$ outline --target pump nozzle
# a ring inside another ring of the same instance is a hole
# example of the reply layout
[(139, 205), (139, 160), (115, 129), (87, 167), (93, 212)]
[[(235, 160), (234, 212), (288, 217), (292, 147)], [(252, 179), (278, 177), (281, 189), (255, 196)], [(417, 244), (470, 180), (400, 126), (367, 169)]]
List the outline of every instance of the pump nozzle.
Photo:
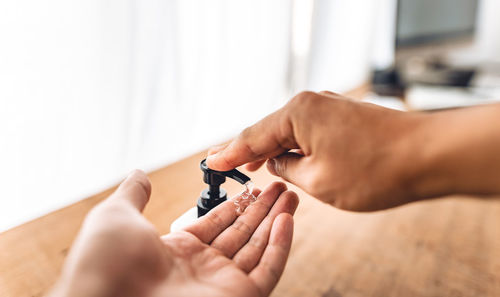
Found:
[(241, 172), (235, 169), (228, 171), (218, 171), (208, 168), (206, 163), (206, 159), (200, 162), (200, 167), (204, 174), (204, 182), (210, 185), (214, 185), (215, 184), (219, 185), (225, 182), (225, 177), (233, 179), (242, 184), (244, 184), (250, 180), (250, 178)]
[(207, 163), (206, 165), (206, 159), (201, 161), (200, 167), (204, 175), (203, 179), (205, 183), (209, 185), (209, 188), (202, 191), (201, 195), (198, 201), (198, 217), (205, 215), (209, 211), (214, 208), (221, 203), (227, 200), (227, 192), (223, 189), (220, 188), (220, 185), (226, 181), (226, 177), (233, 179), (242, 184), (244, 184), (250, 181), (250, 178), (241, 172), (236, 169), (228, 171), (218, 171), (208, 168)]

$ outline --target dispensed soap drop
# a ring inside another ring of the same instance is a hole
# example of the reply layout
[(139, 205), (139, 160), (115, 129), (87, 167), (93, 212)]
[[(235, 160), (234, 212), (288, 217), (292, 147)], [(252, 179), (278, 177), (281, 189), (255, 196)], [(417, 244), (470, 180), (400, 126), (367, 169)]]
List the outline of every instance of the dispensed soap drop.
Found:
[(257, 200), (257, 199), (253, 193), (253, 186), (254, 188), (253, 182), (250, 180), (244, 184), (245, 188), (242, 193), (241, 193), (237, 196), (234, 199), (234, 203), (236, 207), (236, 211), (238, 215), (240, 215), (245, 211), (247, 207)]
[(197, 206), (190, 209), (171, 224), (171, 232), (177, 231), (193, 223), (198, 218), (204, 215), (217, 206), (227, 200), (227, 192), (219, 186), (226, 181), (227, 177), (235, 180), (245, 186), (245, 190), (236, 197), (234, 201), (235, 205), (235, 210), (238, 215), (242, 213), (248, 206), (256, 200), (256, 197), (252, 194), (253, 184), (249, 177), (236, 169), (228, 171), (218, 171), (210, 169), (206, 164), (206, 159), (201, 161), (200, 166), (203, 173), (203, 181), (209, 186), (201, 192), (197, 202)]

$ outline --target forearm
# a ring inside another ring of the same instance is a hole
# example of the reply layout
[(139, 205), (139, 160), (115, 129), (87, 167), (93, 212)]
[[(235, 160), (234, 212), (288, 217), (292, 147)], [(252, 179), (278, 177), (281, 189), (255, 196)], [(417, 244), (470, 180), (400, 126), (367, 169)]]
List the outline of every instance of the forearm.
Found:
[(424, 122), (414, 134), (414, 143), (417, 163), (410, 161), (416, 168), (414, 178), (414, 194), (417, 200), (453, 194), (475, 194), (479, 195), (500, 194), (500, 105), (485, 106), (441, 112), (428, 115)]

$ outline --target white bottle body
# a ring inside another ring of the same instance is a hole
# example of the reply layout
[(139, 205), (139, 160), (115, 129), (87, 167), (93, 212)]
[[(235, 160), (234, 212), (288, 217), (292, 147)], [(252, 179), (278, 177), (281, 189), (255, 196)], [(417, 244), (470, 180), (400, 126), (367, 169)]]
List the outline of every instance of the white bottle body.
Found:
[(187, 211), (173, 222), (170, 227), (170, 232), (173, 232), (181, 230), (181, 229), (190, 225), (194, 223), (198, 218), (198, 214), (197, 207), (195, 206)]

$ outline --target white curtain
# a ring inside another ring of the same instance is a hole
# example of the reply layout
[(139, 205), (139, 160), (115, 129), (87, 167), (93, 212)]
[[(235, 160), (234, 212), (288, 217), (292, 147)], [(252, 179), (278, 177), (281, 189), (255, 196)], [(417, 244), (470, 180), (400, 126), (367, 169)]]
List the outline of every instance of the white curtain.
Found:
[[(83, 198), (116, 183), (132, 168), (154, 169), (228, 139), (244, 128), (277, 108), (288, 100), (292, 90), (303, 88), (343, 90), (364, 80), (366, 65), (354, 56), (365, 53), (366, 49), (350, 50), (366, 44), (362, 36), (353, 45), (334, 38), (345, 38), (342, 17), (352, 26), (349, 34), (366, 34), (368, 21), (349, 21), (349, 15), (336, 11), (345, 6), (351, 9), (370, 0), (358, 0), (353, 4), (338, 0), (326, 1), (300, 0), (87, 0), (83, 1), (51, 0), (0, 1), (0, 219), (0, 231)], [(313, 11), (317, 11), (319, 23), (311, 22)], [(321, 39), (328, 40), (328, 48), (321, 49)], [(314, 4), (329, 10), (312, 10)], [(314, 34), (314, 29), (324, 26), (324, 30)], [(347, 45), (336, 48), (335, 43)], [(301, 78), (299, 85), (294, 78)]]
[(376, 8), (380, 1), (358, 0), (343, 1), (315, 0), (315, 7), (312, 20), (312, 33), (307, 88), (317, 91), (328, 90), (340, 91), (355, 88), (361, 83), (368, 80), (371, 66), (373, 36), (376, 19)]
[(131, 112), (132, 128), (129, 143), (130, 164), (144, 164), (147, 168), (161, 165), (228, 139), (240, 130), (279, 106), (286, 100), (287, 64), (289, 57), (290, 21), (290, 2), (285, 0), (273, 1), (229, 1), (213, 1), (185, 0), (179, 1), (133, 1), (134, 11), (132, 37), (132, 92)]
[(41, 1), (19, 0), (0, 3), (0, 177), (1, 182), (0, 231), (83, 198), (115, 183), (133, 168), (154, 169), (228, 139), (240, 130), (281, 105), (287, 98), (287, 81), (290, 29), (290, 1), (270, 1), (132, 0)]

